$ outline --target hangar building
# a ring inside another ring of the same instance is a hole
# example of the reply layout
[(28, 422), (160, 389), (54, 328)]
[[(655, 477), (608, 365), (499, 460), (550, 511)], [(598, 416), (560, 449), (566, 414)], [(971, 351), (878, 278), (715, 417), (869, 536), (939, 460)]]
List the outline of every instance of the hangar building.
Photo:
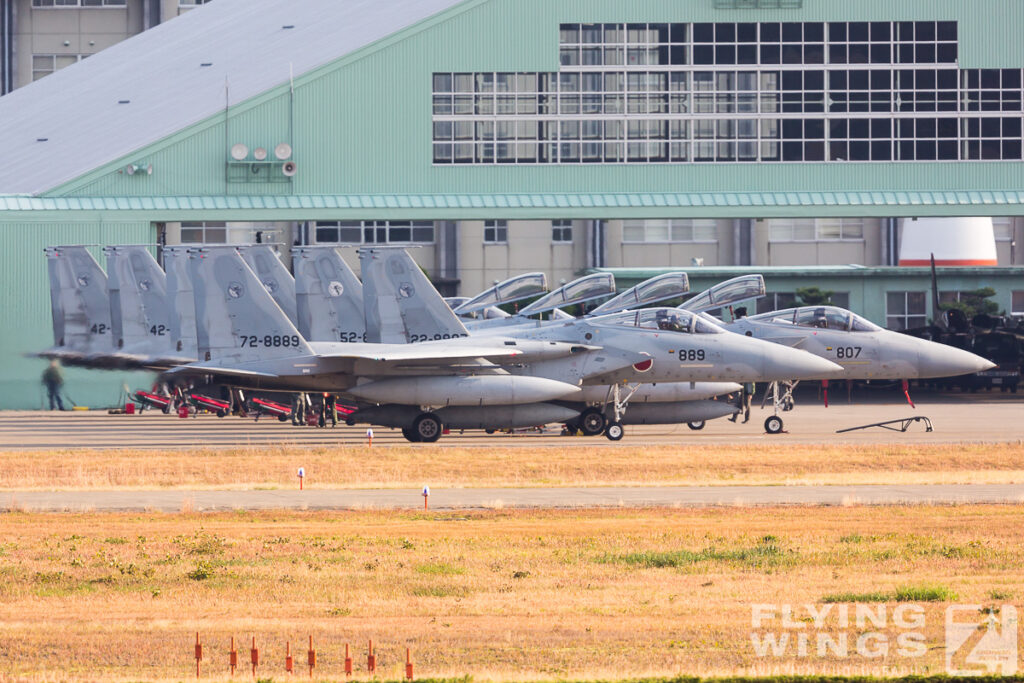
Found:
[[(40, 364), (9, 359), (51, 343), (43, 246), (59, 244), (245, 242), (257, 236), (284, 243), (409, 244), (442, 291), (473, 293), (494, 279), (527, 269), (544, 269), (556, 281), (591, 267), (715, 266), (895, 265), (901, 220), (924, 216), (996, 216), (1000, 265), (1019, 264), (1024, 196), (1022, 142), (1023, 5), (1018, 0), (985, 0), (984, 9), (961, 0), (632, 0), (214, 0), (1, 97), (0, 252), (5, 299), (0, 319), (0, 407), (34, 406)], [(107, 397), (120, 379), (91, 376), (95, 397)], [(1024, 283), (1011, 279), (998, 296), (1008, 311)]]

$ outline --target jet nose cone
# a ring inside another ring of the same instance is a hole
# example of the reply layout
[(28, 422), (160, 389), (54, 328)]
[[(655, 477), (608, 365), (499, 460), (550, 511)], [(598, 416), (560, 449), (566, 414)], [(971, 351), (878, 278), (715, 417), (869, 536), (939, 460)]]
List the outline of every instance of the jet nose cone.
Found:
[(931, 343), (925, 348), (920, 351), (922, 377), (929, 378), (949, 377), (975, 373), (995, 368), (996, 364), (980, 356), (958, 348), (938, 343)]
[(804, 380), (827, 379), (839, 376), (844, 372), (842, 367), (828, 360), (805, 351), (782, 346), (776, 346), (766, 352), (765, 374), (770, 376), (770, 380)]

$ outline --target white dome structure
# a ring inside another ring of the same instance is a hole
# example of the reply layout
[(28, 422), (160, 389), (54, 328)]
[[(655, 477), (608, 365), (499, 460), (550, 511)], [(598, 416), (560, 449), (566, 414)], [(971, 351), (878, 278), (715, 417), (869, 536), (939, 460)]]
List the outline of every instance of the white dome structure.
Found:
[(933, 253), (936, 266), (998, 266), (992, 218), (986, 217), (966, 217), (962, 218), (921, 218), (913, 220), (904, 220), (899, 256), (899, 266), (928, 266)]

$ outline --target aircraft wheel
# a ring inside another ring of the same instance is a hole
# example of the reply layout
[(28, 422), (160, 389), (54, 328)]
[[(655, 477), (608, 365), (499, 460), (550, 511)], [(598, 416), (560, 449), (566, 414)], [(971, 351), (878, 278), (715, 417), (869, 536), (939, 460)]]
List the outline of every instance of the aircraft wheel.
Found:
[(219, 418), (223, 418), (227, 416), (227, 411), (223, 409), (218, 409), (216, 412), (216, 416)]
[(420, 441), (413, 429), (409, 427), (403, 427), (402, 432), (403, 436), (409, 441), (415, 443)]
[(170, 413), (172, 407), (169, 401), (168, 403), (161, 408), (161, 410), (165, 415)]
[(764, 425), (765, 431), (770, 434), (777, 434), (781, 432), (783, 428), (783, 421), (780, 417), (772, 415), (766, 419)]
[(597, 408), (592, 407), (585, 409), (578, 419), (580, 428), (585, 436), (595, 436), (605, 431), (607, 424), (607, 420), (604, 414)]
[(692, 430), (701, 430), (706, 426), (706, 421), (702, 420), (698, 421), (692, 421), (688, 423), (688, 427)]
[(278, 420), (281, 422), (285, 422), (289, 421), (289, 417), (287, 414), (283, 414), (278, 416)]
[(430, 443), (435, 442), (439, 439), (442, 433), (442, 424), (438, 417), (432, 413), (423, 413), (415, 419), (412, 426), (412, 430), (417, 437), (419, 441)]
[(607, 426), (605, 434), (608, 439), (612, 441), (618, 441), (622, 439), (624, 435), (624, 430), (622, 424), (619, 422), (610, 422)]

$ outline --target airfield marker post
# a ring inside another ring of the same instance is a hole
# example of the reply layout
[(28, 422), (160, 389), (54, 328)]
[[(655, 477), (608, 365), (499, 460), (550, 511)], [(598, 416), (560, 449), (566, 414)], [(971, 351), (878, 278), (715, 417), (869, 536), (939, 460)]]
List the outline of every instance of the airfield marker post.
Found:
[(422, 490), (422, 494), (424, 501), (424, 510), (428, 510), (428, 501), (430, 493), (429, 486), (425, 485)]
[(413, 665), (411, 659), (411, 655), (410, 648), (407, 647), (406, 651), (406, 655), (405, 675), (406, 679), (410, 681), (413, 680)]
[(313, 638), (311, 634), (309, 637), (309, 648), (307, 652), (307, 663), (309, 670), (309, 677), (313, 679), (313, 672), (316, 666), (317, 660), (317, 655), (316, 651), (313, 647)]
[(374, 434), (372, 427), (367, 429), (366, 434), (368, 445), (368, 447), (372, 447)]
[(376, 663), (376, 658), (373, 651), (373, 644), (371, 639), (369, 643), (367, 662), (367, 669), (368, 673), (375, 673)]
[(259, 664), (259, 651), (256, 645), (256, 639), (253, 635), (252, 642), (252, 647), (250, 652), (253, 678), (257, 677), (256, 676), (256, 671)]
[(349, 644), (346, 643), (345, 648), (345, 655), (344, 666), (346, 677), (351, 677), (353, 672), (353, 662), (350, 653), (350, 649)]
[(299, 481), (300, 487), (300, 491), (304, 490), (303, 489), (305, 472), (304, 467), (300, 467), (297, 474)]
[(293, 674), (293, 658), (290, 649), (290, 641), (286, 641), (286, 646), (285, 669), (289, 675)]
[(238, 665), (238, 654), (235, 645), (234, 636), (231, 637), (230, 645), (229, 660), (230, 674), (232, 678)]
[(196, 634), (196, 641), (194, 650), (196, 663), (196, 678), (199, 679), (201, 672), (201, 662), (203, 658), (203, 648), (198, 631)]

